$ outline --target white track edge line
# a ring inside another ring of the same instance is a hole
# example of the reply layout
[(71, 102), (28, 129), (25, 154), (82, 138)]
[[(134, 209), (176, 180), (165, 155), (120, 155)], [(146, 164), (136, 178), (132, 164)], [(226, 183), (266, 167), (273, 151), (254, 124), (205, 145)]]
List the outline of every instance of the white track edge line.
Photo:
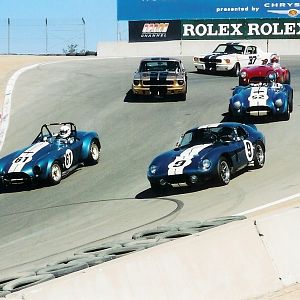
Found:
[(262, 210), (266, 208), (269, 208), (276, 205), (281, 204), (285, 202), (287, 202), (296, 198), (300, 198), (300, 193), (298, 193), (293, 195), (292, 195), (270, 203), (245, 211), (237, 214), (235, 215), (244, 215), (259, 211), (260, 210)]

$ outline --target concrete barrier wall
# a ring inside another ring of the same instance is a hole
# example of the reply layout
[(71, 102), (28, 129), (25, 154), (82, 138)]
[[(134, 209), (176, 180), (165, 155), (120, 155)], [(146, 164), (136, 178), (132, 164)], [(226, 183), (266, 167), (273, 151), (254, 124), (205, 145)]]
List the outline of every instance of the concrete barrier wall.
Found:
[(234, 222), (190, 236), (166, 243), (119, 258), (85, 270), (70, 274), (6, 296), (7, 299), (39, 300), (56, 300), (109, 299), (148, 300), (159, 299), (220, 300), (251, 299), (275, 291), (300, 280), (300, 265), (299, 261), (300, 243), (297, 238), (300, 227), (300, 208), (291, 208), (285, 211), (271, 215), (257, 218)]
[[(201, 40), (197, 41), (178, 41), (156, 42), (139, 43), (117, 42), (99, 42), (97, 46), (97, 55), (103, 57), (129, 57), (166, 56), (193, 56), (195, 55), (209, 53), (213, 51), (219, 43), (228, 42), (228, 40), (220, 41), (214, 41)], [(299, 55), (300, 43), (300, 39), (290, 40), (275, 40), (249, 40), (245, 41), (258, 46), (263, 50), (277, 53), (280, 55)]]

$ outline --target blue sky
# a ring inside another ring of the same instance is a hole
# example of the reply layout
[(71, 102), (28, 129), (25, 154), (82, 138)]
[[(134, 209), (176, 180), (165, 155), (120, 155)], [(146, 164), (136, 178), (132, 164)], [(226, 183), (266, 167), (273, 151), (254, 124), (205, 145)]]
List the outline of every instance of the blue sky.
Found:
[[(96, 51), (98, 41), (128, 40), (127, 23), (126, 21), (117, 22), (117, 0), (11, 0), (0, 0), (0, 53), (5, 53), (9, 50), (13, 53), (30, 53), (43, 52), (47, 49), (48, 53), (55, 52), (60, 52), (72, 43), (78, 44), (78, 50), (83, 49), (84, 44), (87, 50)], [(48, 21), (48, 27), (46, 31), (45, 21), (46, 17)], [(8, 31), (8, 18), (10, 18), (10, 28)], [(82, 16), (85, 21), (85, 27), (82, 22)]]

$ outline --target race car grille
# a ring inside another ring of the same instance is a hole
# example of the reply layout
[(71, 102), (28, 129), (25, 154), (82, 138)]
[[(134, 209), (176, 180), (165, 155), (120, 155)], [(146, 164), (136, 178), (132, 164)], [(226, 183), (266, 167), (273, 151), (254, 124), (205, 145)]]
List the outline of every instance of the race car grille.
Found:
[(264, 112), (269, 113), (271, 112), (271, 108), (267, 106), (251, 106), (253, 107), (248, 107), (246, 111), (249, 113), (252, 112)]
[(200, 61), (204, 62), (213, 63), (220, 63), (223, 61), (221, 59), (211, 58), (200, 58)]
[(186, 182), (187, 178), (186, 179), (186, 175), (181, 174), (179, 175), (172, 175), (167, 177), (166, 180), (166, 181), (171, 184), (175, 183), (173, 184), (178, 183), (182, 183)]
[(163, 86), (170, 85), (174, 85), (174, 81), (172, 80), (157, 80), (154, 82), (151, 80), (143, 80), (142, 83), (144, 86), (151, 86), (149, 85), (153, 86), (157, 85), (161, 86), (162, 84)]
[(249, 82), (250, 83), (258, 83), (262, 82), (263, 83), (267, 83), (267, 78), (265, 77), (254, 77), (250, 79)]
[(28, 174), (21, 172), (11, 172), (13, 173), (8, 173), (3, 176), (2, 178), (4, 183), (13, 184), (22, 184), (29, 183), (31, 182), (31, 178)]

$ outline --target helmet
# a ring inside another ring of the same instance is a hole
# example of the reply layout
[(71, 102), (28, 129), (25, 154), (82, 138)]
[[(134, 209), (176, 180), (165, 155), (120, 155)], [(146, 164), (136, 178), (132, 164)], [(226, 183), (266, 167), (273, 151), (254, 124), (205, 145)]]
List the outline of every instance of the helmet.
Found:
[(279, 63), (279, 56), (275, 54), (273, 54), (270, 58), (270, 62), (273, 63)]
[(71, 130), (69, 126), (65, 125), (63, 125), (62, 127), (61, 125), (59, 136), (60, 134), (60, 137), (64, 138), (68, 138), (70, 136), (71, 132)]

